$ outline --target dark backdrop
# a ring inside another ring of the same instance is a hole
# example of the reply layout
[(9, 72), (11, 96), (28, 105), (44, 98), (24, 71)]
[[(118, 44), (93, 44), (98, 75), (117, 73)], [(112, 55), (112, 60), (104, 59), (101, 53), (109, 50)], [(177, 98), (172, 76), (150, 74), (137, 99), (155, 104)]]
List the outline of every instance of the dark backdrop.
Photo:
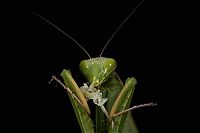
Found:
[[(8, 80), (7, 86), (10, 95), (6, 98), (10, 103), (5, 105), (8, 109), (5, 123), (13, 125), (6, 129), (18, 129), (23, 132), (51, 132), (62, 133), (74, 131), (81, 131), (77, 122), (70, 102), (63, 88), (55, 84), (47, 84), (53, 74), (61, 79), (59, 75), (63, 68), (70, 69), (73, 76), (79, 85), (86, 81), (80, 73), (78, 67), (81, 60), (88, 58), (86, 54), (71, 40), (46, 22), (30, 12), (36, 12), (56, 25), (72, 37), (84, 47), (89, 52), (92, 57), (97, 57), (112, 34), (130, 12), (138, 5), (140, 1), (136, 1), (116, 1), (82, 2), (78, 1), (52, 2), (32, 2), (23, 4), (6, 17), (10, 19), (9, 23), (10, 29), (6, 30), (9, 36), (6, 40), (6, 58), (4, 64), (8, 70), (4, 78)], [(172, 105), (178, 106), (185, 104), (181, 98), (186, 90), (181, 86), (189, 81), (184, 77), (192, 69), (186, 69), (182, 70), (185, 64), (189, 64), (187, 53), (191, 48), (185, 47), (182, 42), (186, 43), (188, 39), (180, 37), (184, 32), (180, 23), (176, 21), (182, 14), (172, 12), (176, 8), (172, 7), (168, 8), (165, 3), (145, 1), (124, 25), (112, 40), (102, 56), (115, 58), (118, 64), (116, 71), (124, 82), (127, 77), (135, 77), (138, 81), (131, 105), (136, 105), (151, 102), (155, 102), (159, 105), (155, 107), (148, 107), (132, 111), (136, 122), (141, 133), (152, 132), (174, 131), (178, 120), (184, 119)], [(92, 102), (89, 104), (93, 107)]]

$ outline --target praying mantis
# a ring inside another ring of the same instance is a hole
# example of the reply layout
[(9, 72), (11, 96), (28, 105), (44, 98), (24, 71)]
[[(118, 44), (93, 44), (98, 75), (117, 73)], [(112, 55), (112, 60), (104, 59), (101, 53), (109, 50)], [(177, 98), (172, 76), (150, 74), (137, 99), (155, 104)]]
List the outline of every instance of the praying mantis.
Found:
[[(102, 57), (104, 51), (106, 47), (114, 36), (128, 19), (135, 11), (143, 1), (126, 17), (126, 18), (116, 30), (112, 35), (105, 45), (101, 52), (99, 57), (92, 58), (89, 54), (78, 42), (55, 25), (49, 21), (36, 13), (32, 13), (38, 16), (57, 29), (72, 40), (74, 42), (88, 55), (89, 59), (81, 61), (79, 66), (80, 70), (85, 77), (89, 83), (84, 83), (80, 88), (73, 78), (70, 70), (63, 69), (60, 75), (62, 76), (64, 83), (61, 82), (56, 76), (52, 76), (52, 80), (56, 81), (66, 90), (68, 94), (80, 126), (82, 133), (139, 133), (134, 123), (134, 121), (130, 111), (137, 108), (148, 106), (155, 106), (155, 103), (149, 103), (136, 106), (129, 108), (135, 88), (137, 82), (134, 77), (127, 78), (124, 84), (118, 75), (115, 71), (117, 65), (116, 60), (112, 58)], [(96, 106), (96, 112), (95, 125), (93, 122), (92, 118), (90, 117), (91, 113), (87, 100), (93, 100), (93, 102)], [(96, 129), (94, 129), (94, 124)]]

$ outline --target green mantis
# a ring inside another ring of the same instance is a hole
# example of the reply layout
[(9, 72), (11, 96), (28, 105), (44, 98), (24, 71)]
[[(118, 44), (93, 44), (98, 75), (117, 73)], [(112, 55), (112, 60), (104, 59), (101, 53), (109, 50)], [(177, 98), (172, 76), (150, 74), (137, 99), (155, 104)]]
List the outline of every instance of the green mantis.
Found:
[[(46, 21), (67, 36), (73, 41), (81, 48), (85, 51), (89, 58), (85, 60), (81, 61), (79, 67), (81, 72), (85, 77), (89, 83), (85, 83), (80, 87), (78, 86), (69, 70), (64, 69), (61, 73), (64, 83), (62, 83), (59, 79), (52, 75), (52, 80), (56, 80), (66, 90), (69, 95), (71, 102), (77, 118), (81, 129), (83, 133), (130, 133), (128, 132), (135, 133), (139, 133), (134, 123), (133, 117), (129, 111), (138, 108), (146, 106), (153, 106), (157, 105), (153, 103), (144, 104), (137, 106), (130, 107), (131, 100), (137, 83), (136, 79), (133, 77), (127, 78), (124, 84), (120, 78), (115, 71), (117, 65), (116, 61), (112, 58), (102, 57), (103, 52), (113, 37), (128, 19), (135, 11), (136, 9), (143, 1), (131, 12), (131, 13), (116, 30), (110, 38), (102, 50), (100, 56), (95, 58), (91, 58), (88, 52), (77, 42), (70, 36), (64, 32), (52, 23), (47, 20), (39, 15), (35, 13), (34, 14), (40, 17)], [(90, 118), (91, 112), (89, 106), (87, 102), (89, 100), (93, 100), (93, 102), (96, 106), (96, 110), (95, 115), (96, 115), (95, 122)], [(96, 129), (94, 129), (94, 124), (95, 126)]]

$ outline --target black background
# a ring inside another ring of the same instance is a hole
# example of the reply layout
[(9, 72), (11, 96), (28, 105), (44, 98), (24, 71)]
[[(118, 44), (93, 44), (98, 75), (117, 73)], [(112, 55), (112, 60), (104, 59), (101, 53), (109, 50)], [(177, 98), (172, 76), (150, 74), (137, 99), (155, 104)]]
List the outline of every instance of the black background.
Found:
[[(83, 2), (79, 1), (39, 2), (22, 3), (16, 10), (12, 10), (11, 15), (6, 15), (5, 21), (9, 26), (4, 33), (7, 35), (5, 46), (6, 54), (3, 55), (5, 63), (2, 64), (6, 66), (5, 72), (6, 86), (9, 95), (3, 100), (6, 101), (6, 118), (4, 123), (8, 124), (7, 130), (18, 130), (22, 132), (48, 132), (50, 131), (58, 133), (71, 132), (70, 130), (81, 132), (68, 97), (62, 87), (54, 83), (48, 84), (53, 74), (61, 79), (59, 75), (63, 68), (70, 69), (75, 79), (79, 85), (86, 81), (79, 72), (78, 66), (81, 60), (88, 58), (86, 54), (71, 40), (46, 22), (30, 12), (36, 12), (56, 25), (72, 37), (78, 42), (89, 52), (92, 57), (97, 57), (112, 34), (130, 12), (138, 5), (140, 1), (136, 1), (97, 1)], [(134, 76), (138, 81), (131, 105), (136, 105), (151, 102), (155, 102), (159, 105), (155, 107), (148, 107), (132, 111), (135, 120), (141, 133), (150, 132), (164, 132), (183, 129), (177, 126), (180, 121), (184, 122), (187, 116), (180, 115), (180, 111), (175, 109), (188, 104), (187, 100), (181, 99), (186, 97), (185, 93), (189, 94), (188, 87), (192, 88), (188, 77), (187, 74), (192, 73), (193, 67), (191, 63), (195, 56), (195, 51), (190, 54), (192, 42), (185, 33), (189, 28), (183, 24), (186, 21), (178, 20), (186, 14), (178, 10), (179, 6), (168, 6), (172, 3), (164, 3), (145, 1), (124, 25), (112, 40), (102, 56), (115, 58), (118, 64), (116, 71), (124, 82), (127, 77)], [(91, 101), (89, 106), (93, 107)], [(185, 43), (191, 46), (184, 45)]]

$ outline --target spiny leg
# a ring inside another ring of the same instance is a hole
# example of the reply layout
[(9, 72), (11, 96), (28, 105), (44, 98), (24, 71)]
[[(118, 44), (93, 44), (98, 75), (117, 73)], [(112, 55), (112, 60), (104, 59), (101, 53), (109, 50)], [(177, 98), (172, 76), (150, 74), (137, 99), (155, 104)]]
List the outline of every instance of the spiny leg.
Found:
[(147, 103), (145, 104), (137, 105), (130, 108), (114, 114), (113, 115), (112, 117), (115, 117), (128, 112), (132, 110), (144, 107), (156, 106), (158, 104), (154, 103)]
[(149, 103), (145, 104), (137, 105), (123, 111), (113, 114), (113, 116), (109, 116), (109, 119), (111, 123), (112, 127), (113, 129), (115, 125), (113, 118), (117, 116), (121, 115), (130, 111), (136, 109), (144, 107), (154, 106), (158, 105), (155, 103)]
[(74, 95), (72, 91), (62, 83), (59, 79), (54, 76), (52, 76), (52, 78), (49, 83), (53, 82), (51, 81), (54, 80), (60, 84), (68, 93), (71, 93), (69, 94), (73, 96), (71, 97), (74, 97), (81, 106), (85, 108), (81, 101), (75, 96), (77, 95)]

